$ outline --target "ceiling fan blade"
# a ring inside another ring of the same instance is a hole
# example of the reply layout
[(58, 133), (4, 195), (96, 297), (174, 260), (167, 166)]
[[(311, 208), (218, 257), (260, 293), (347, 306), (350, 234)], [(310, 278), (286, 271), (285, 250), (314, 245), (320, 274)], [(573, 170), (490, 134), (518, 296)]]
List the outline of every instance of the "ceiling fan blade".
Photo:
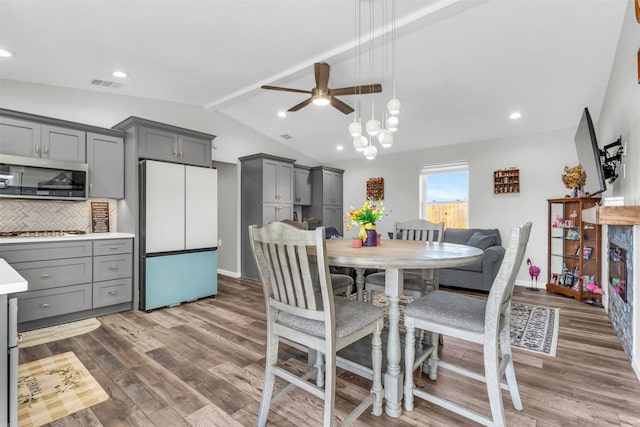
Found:
[(315, 74), (316, 88), (319, 92), (323, 93), (327, 93), (328, 89), (328, 84), (329, 78), (330, 68), (329, 64), (325, 63), (315, 63), (314, 66)]
[(370, 84), (368, 85), (364, 85), (347, 87), (335, 89), (330, 89), (330, 95), (333, 96), (350, 95), (365, 94), (374, 93), (378, 93), (382, 91), (382, 84)]
[(355, 110), (350, 106), (342, 101), (332, 96), (330, 99), (330, 104), (345, 114), (349, 114)]
[(304, 101), (292, 107), (287, 111), (291, 112), (294, 112), (299, 110), (304, 107), (308, 105), (312, 102), (313, 98), (312, 96)]
[(305, 90), (297, 89), (280, 87), (265, 85), (261, 86), (262, 89), (274, 90), (291, 92), (302, 93), (310, 94), (313, 92), (309, 90)]

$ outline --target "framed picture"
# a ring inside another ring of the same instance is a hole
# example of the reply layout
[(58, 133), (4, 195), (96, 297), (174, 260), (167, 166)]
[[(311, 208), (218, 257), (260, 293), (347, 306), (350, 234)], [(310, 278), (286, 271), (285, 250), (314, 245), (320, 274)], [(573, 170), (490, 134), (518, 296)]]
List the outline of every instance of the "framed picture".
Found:
[(578, 257), (580, 256), (581, 248), (578, 246), (576, 249), (575, 256)]
[(573, 221), (574, 220), (567, 219), (566, 221), (565, 219), (564, 226), (566, 228), (572, 228), (574, 224)]
[(557, 274), (552, 274), (551, 279), (551, 284), (556, 285), (558, 285), (559, 277), (559, 275)]
[(591, 259), (592, 251), (593, 249), (594, 248), (585, 246), (583, 250), (583, 259)]

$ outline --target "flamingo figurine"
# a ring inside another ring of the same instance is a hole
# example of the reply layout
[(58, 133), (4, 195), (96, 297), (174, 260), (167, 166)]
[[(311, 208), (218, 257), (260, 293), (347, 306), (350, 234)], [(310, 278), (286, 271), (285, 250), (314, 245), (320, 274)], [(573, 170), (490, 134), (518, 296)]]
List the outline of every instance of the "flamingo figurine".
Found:
[[(530, 289), (529, 287), (528, 289), (532, 291), (540, 291), (537, 287), (537, 279), (540, 272), (541, 271), (539, 267), (534, 265), (530, 259), (528, 257), (527, 261), (527, 265), (529, 265), (529, 273), (531, 277), (532, 281)], [(533, 284), (533, 283), (535, 277), (535, 281), (536, 285), (534, 289)]]

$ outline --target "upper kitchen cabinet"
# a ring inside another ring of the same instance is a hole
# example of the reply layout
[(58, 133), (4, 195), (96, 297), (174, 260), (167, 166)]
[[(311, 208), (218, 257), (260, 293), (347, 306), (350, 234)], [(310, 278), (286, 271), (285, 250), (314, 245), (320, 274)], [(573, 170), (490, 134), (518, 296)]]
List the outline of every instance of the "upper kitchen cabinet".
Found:
[(137, 141), (139, 158), (144, 159), (158, 160), (197, 166), (211, 167), (211, 142), (216, 136), (136, 117), (130, 117), (112, 128), (127, 131), (129, 135)]
[[(64, 122), (53, 119), (19, 113), (18, 116), (26, 118), (33, 117), (34, 121), (14, 118), (9, 110), (1, 110), (0, 115), (0, 153), (19, 156), (74, 162), (86, 162), (86, 135), (84, 130), (78, 128), (79, 124), (74, 128), (64, 126)], [(39, 119), (46, 119), (47, 124), (38, 122)]]
[(90, 131), (87, 135), (87, 161), (89, 165), (89, 197), (96, 198), (107, 198), (120, 199), (124, 198), (124, 140), (122, 136), (116, 136), (92, 133)]
[(311, 205), (312, 195), (312, 185), (310, 167), (298, 165), (294, 165), (294, 205), (299, 205), (304, 206)]

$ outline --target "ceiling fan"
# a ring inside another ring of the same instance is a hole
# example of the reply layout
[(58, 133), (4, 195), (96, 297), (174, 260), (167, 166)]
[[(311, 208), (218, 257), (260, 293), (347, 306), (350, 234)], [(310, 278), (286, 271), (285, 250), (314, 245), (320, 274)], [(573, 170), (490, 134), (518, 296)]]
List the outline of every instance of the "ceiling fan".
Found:
[(291, 112), (297, 111), (311, 103), (318, 105), (326, 105), (330, 104), (345, 114), (349, 114), (354, 111), (353, 107), (334, 97), (344, 95), (356, 95), (382, 92), (382, 88), (381, 84), (373, 84), (354, 86), (335, 89), (329, 89), (328, 84), (330, 69), (329, 64), (323, 62), (314, 64), (316, 86), (310, 90), (305, 90), (263, 85), (261, 89), (275, 90), (310, 94), (311, 97), (287, 110)]

